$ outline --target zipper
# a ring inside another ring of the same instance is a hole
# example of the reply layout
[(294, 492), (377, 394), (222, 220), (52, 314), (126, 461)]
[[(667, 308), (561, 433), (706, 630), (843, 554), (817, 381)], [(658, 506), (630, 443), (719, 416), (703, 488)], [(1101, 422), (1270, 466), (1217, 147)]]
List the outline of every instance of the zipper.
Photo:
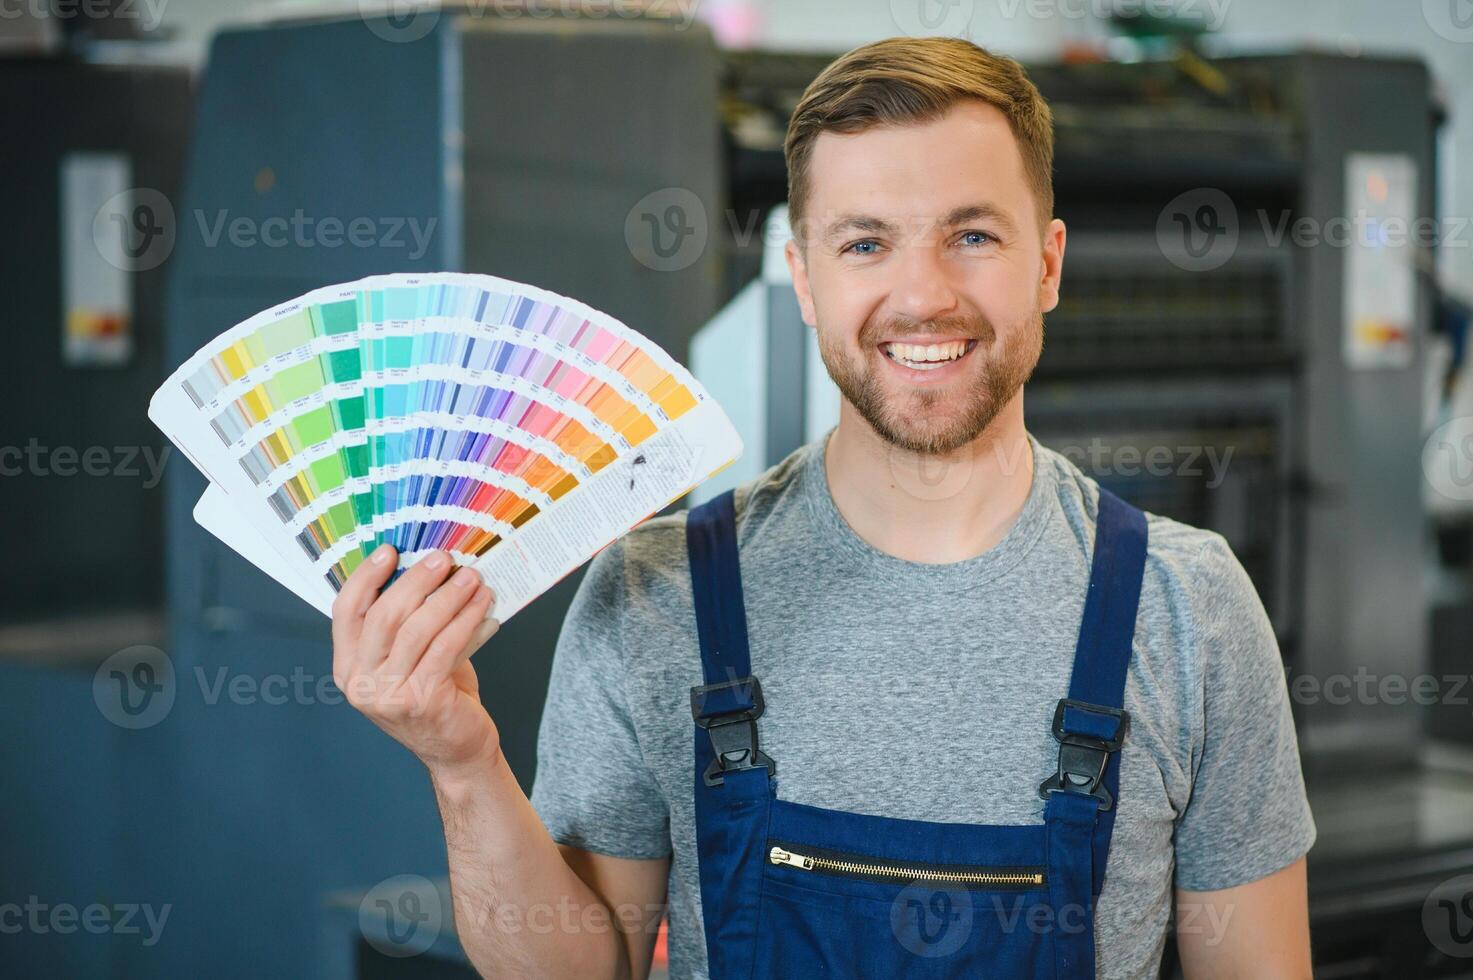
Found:
[(1035, 868), (1009, 868), (872, 861), (859, 856), (806, 847), (803, 852), (794, 851), (776, 842), (771, 842), (767, 860), (773, 865), (888, 882), (896, 882), (917, 880), (979, 886), (1026, 889), (1044, 885), (1046, 880), (1042, 870)]

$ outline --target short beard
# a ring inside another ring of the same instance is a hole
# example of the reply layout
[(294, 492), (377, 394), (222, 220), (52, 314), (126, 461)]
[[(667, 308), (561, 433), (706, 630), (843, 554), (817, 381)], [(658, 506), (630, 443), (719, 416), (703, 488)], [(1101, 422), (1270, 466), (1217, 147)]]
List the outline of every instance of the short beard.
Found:
[[(898, 321), (877, 324), (871, 320), (860, 330), (859, 341), (866, 361), (858, 370), (851, 363), (840, 339), (827, 340), (824, 331), (818, 330), (819, 350), (829, 374), (843, 395), (882, 439), (894, 446), (913, 453), (932, 456), (946, 456), (977, 439), (1030, 378), (1041, 354), (1043, 339), (1043, 315), (1037, 311), (1018, 329), (1010, 332), (1004, 344), (985, 366), (967, 398), (964, 412), (940, 425), (928, 425), (923, 421), (942, 396), (940, 392), (919, 391), (910, 397), (920, 403), (916, 412), (905, 406), (892, 413), (883, 386), (867, 363), (870, 351), (883, 358), (876, 345), (882, 337), (904, 340), (905, 329), (887, 330)], [(985, 356), (983, 344), (998, 335), (986, 319), (967, 317), (927, 322), (909, 333), (920, 333), (928, 329), (977, 340), (977, 346), (968, 356)]]

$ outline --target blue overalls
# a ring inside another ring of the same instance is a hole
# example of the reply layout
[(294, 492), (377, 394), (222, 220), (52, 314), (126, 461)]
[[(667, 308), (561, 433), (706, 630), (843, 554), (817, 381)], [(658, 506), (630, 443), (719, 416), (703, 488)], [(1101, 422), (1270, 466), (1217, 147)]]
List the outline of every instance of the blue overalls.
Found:
[[(711, 980), (762, 978), (1094, 978), (1093, 904), (1102, 887), (1116, 809), (1119, 755), (1130, 721), (1122, 706), (1146, 551), (1146, 515), (1101, 487), (1092, 567), (1068, 693), (1053, 712), (1052, 731), (1059, 744), (1059, 767), (1035, 790), (1046, 800), (1042, 824), (989, 826), (901, 819), (815, 807), (775, 798), (776, 762), (757, 747), (757, 721), (764, 709), (761, 686), (751, 669), (732, 500), (729, 491), (689, 512), (687, 538), (705, 684), (690, 691), (695, 728), (695, 814), (706, 941)], [(1033, 782), (1020, 774), (1018, 792), (1035, 792)]]

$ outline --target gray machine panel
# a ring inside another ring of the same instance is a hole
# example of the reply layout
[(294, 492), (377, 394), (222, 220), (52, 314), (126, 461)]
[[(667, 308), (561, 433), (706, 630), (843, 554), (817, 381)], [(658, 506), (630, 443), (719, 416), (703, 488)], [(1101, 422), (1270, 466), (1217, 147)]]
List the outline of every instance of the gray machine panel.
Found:
[[(1421, 463), (1425, 340), (1432, 323), (1432, 285), (1425, 277), (1417, 276), (1411, 357), (1406, 365), (1371, 369), (1351, 368), (1343, 352), (1343, 306), (1348, 249), (1327, 244), (1301, 249), (1300, 312), (1306, 350), (1300, 386), (1303, 457), (1299, 464), (1309, 483), (1305, 506), (1304, 646), (1300, 668), (1322, 679), (1363, 670), (1376, 677), (1420, 675), (1427, 664), (1428, 622), (1423, 582), (1427, 545)], [(1433, 121), (1426, 68), (1418, 62), (1377, 62), (1309, 55), (1300, 62), (1297, 77), (1301, 116), (1315, 122), (1305, 129), (1307, 171), (1298, 213), (1320, 223), (1346, 215), (1346, 156), (1354, 152), (1394, 153), (1411, 158), (1417, 177), (1416, 215), (1424, 219), (1434, 214)], [(1422, 718), (1418, 705), (1352, 702), (1341, 706), (1321, 701), (1307, 707), (1303, 739), (1310, 752), (1346, 750), (1362, 766), (1368, 750), (1405, 758), (1420, 737)]]
[[(180, 183), (192, 101), (190, 71), (179, 67), (91, 65), (68, 59), (1, 60), (0, 173), (5, 178), (8, 227), (0, 251), (6, 296), (2, 322), (15, 381), (0, 389), (0, 446), (9, 447), (0, 464), (0, 507), (7, 516), (7, 545), (22, 561), (9, 562), (0, 574), (0, 619), (7, 621), (158, 610), (163, 603), (163, 486), (151, 482), (141, 454), (163, 461), (164, 472), (188, 466), (165, 451), (165, 440), (141, 412), (165, 363), (163, 318), (167, 261), (152, 245), (159, 220), (147, 200), (136, 197), (132, 213), (115, 216), (141, 221), (150, 237), (137, 236), (137, 265), (104, 256), (87, 229), (99, 202), (68, 201), (62, 177), (69, 161), (82, 154), (119, 163), (128, 186), (173, 199)], [(63, 331), (69, 305), (65, 269), (68, 249), (80, 249), (109, 275), (121, 267), (130, 301), (132, 352), (114, 363), (87, 367), (64, 356)], [(103, 643), (157, 641), (149, 637), (108, 637)], [(83, 229), (72, 239), (66, 233), (80, 217)]]

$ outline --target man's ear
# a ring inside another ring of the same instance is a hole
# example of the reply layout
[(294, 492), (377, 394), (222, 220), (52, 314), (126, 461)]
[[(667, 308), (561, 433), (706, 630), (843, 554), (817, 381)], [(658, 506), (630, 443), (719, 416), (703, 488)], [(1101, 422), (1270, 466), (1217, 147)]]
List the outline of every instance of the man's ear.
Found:
[(1062, 220), (1055, 218), (1049, 222), (1043, 237), (1043, 274), (1039, 284), (1039, 307), (1041, 312), (1050, 312), (1057, 306), (1060, 294), (1063, 263), (1066, 239), (1066, 229)]
[(795, 240), (789, 239), (785, 245), (784, 252), (791, 276), (794, 290), (799, 304), (803, 322), (810, 327), (816, 327), (816, 315), (806, 268), (806, 262)]

